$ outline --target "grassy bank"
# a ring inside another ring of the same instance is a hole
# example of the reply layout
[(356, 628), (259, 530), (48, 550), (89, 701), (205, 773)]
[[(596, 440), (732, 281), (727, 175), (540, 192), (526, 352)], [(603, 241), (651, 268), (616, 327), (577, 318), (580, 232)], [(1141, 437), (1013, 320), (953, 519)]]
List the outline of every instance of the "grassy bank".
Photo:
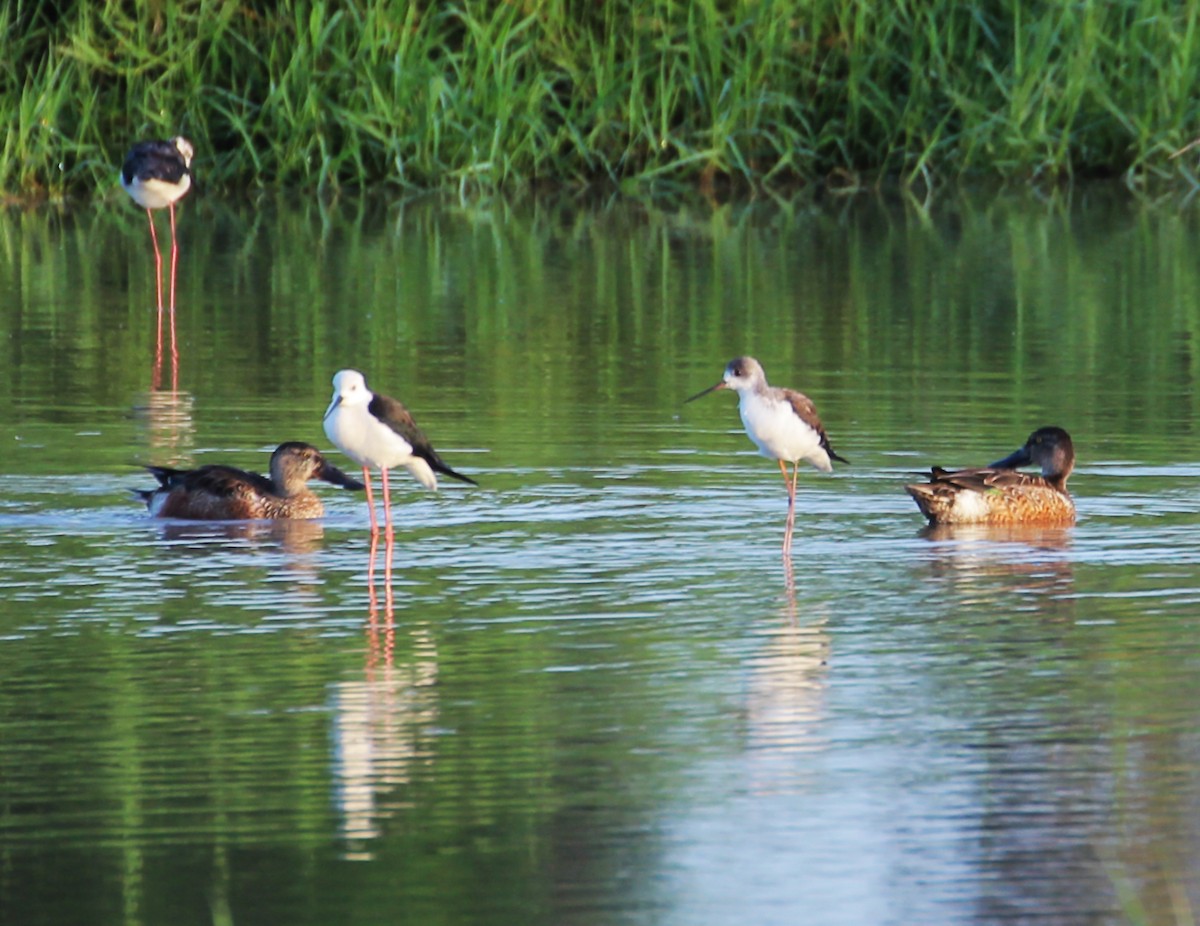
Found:
[(204, 187), (507, 186), (538, 181), (771, 185), (826, 178), (992, 173), (1015, 178), (1188, 172), (1195, 159), (1166, 157), (1200, 132), (1200, 7), (1161, 0), (1059, 2), (927, 0), (560, 0), (340, 3), (319, 0), (39, 3), (15, 1), (0, 8), (0, 111), (5, 127), (0, 157), (0, 189), (9, 194), (53, 196), (110, 187), (123, 152), (135, 138), (185, 133), (195, 142)]

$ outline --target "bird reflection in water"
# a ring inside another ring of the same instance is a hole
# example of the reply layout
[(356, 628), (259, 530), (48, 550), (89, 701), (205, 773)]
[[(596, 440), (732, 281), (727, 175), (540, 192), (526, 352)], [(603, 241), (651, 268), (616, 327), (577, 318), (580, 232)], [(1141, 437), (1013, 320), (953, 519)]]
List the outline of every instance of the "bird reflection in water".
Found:
[(382, 625), (380, 620), (378, 599), (375, 580), (375, 564), (378, 545), (378, 533), (372, 533), (370, 541), (368, 571), (368, 590), (369, 602), (367, 632), (368, 636), (368, 674), (375, 665), (392, 666), (395, 639), (394, 602), (390, 575), (386, 576), (384, 590), (384, 609)]
[[(156, 391), (162, 388), (164, 351), (163, 324), (163, 314), (160, 310), (157, 319), (157, 325), (155, 359), (151, 379), (151, 388)], [(177, 343), (175, 312), (173, 308), (169, 314), (170, 352), (171, 363), (170, 370), (170, 394), (175, 394), (178, 389), (179, 377), (179, 353)]]
[(324, 524), (318, 519), (281, 519), (212, 521), (166, 520), (160, 522), (164, 538), (175, 540), (202, 539), (217, 537), (233, 540), (276, 543), (284, 553), (311, 553), (321, 548), (324, 535)]
[(146, 394), (144, 403), (134, 407), (135, 417), (141, 421), (146, 430), (146, 442), (151, 452), (151, 458), (166, 465), (178, 464), (189, 457), (194, 447), (195, 430), (194, 419), (194, 398), (190, 392), (176, 390), (160, 391), (156, 389)]
[(778, 616), (753, 629), (760, 641), (758, 652), (747, 660), (748, 678), (745, 709), (749, 780), (756, 793), (779, 793), (800, 788), (810, 766), (796, 757), (824, 747), (825, 699), (832, 639), (827, 631), (828, 605), (806, 605), (802, 615), (792, 590)]
[(1074, 583), (1073, 562), (1069, 554), (1072, 541), (1072, 528), (1030, 525), (947, 524), (926, 526), (918, 534), (932, 543), (932, 554), (929, 562), (934, 575), (952, 580), (974, 600), (1012, 593), (1013, 581), (997, 583), (996, 579), (1014, 580), (1021, 589), (1042, 594), (1052, 599), (1071, 603)]
[(438, 716), (437, 696), (438, 654), (429, 625), (421, 623), (406, 629), (411, 654), (406, 662), (395, 662), (395, 624), (387, 613), (381, 626), (373, 593), (368, 625), (368, 644), (363, 679), (334, 684), (332, 695), (332, 754), (336, 805), (340, 820), (339, 831), (345, 846), (345, 859), (371, 859), (373, 855), (368, 843), (381, 835), (380, 823), (406, 805), (406, 797), (398, 792), (412, 780), (415, 770), (433, 761), (430, 743)]
[[(376, 574), (375, 567), (379, 536), (378, 532), (372, 532), (370, 536), (369, 557), (367, 574), (370, 605), (370, 621), (377, 621), (377, 598), (375, 578)], [(384, 583), (384, 600), (385, 618), (389, 626), (393, 623), (394, 607), (394, 599), (392, 583), (392, 573), (390, 567), (390, 547), (386, 563)], [(389, 545), (392, 539), (388, 537)]]

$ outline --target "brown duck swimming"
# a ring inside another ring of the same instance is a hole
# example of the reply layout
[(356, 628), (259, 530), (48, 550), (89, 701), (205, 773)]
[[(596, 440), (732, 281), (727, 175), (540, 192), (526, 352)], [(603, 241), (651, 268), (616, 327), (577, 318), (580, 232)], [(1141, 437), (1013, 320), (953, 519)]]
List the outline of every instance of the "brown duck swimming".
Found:
[(192, 470), (181, 470), (155, 466), (145, 467), (161, 483), (157, 489), (136, 491), (154, 517), (197, 520), (298, 519), (320, 518), (324, 513), (323, 502), (307, 486), (309, 480), (318, 479), (352, 490), (362, 490), (364, 485), (327, 462), (317, 448), (303, 442), (290, 442), (279, 445), (270, 458), (270, 478), (224, 465), (208, 465)]
[[(931, 524), (1072, 524), (1075, 519), (1075, 505), (1065, 485), (1076, 461), (1072, 441), (1067, 431), (1057, 427), (1042, 427), (1032, 433), (1024, 445), (1011, 455), (984, 468), (949, 471), (934, 466), (928, 483), (908, 485), (906, 489)], [(1041, 475), (1018, 472), (1017, 466), (1039, 465)]]

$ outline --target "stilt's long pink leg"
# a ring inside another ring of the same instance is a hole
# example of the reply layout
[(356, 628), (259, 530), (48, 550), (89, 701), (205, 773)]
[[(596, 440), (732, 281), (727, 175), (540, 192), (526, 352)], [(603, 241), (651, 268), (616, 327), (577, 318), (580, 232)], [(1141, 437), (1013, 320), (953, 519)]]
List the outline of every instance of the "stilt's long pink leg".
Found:
[(371, 486), (371, 475), (369, 467), (363, 466), (363, 480), (366, 491), (371, 528), (370, 556), (368, 570), (368, 582), (374, 594), (375, 561), (377, 548), (378, 531), (375, 517)]
[(173, 313), (176, 305), (175, 299), (176, 285), (176, 272), (178, 253), (175, 219), (174, 204), (169, 204), (170, 223), (172, 239), (171, 262), (169, 288), (170, 295), (169, 308)]
[(391, 606), (392, 586), (392, 565), (394, 545), (394, 535), (390, 507), (390, 501), (387, 468), (382, 468), (382, 480), (385, 514), (385, 597), (386, 607), (390, 610)]
[(371, 624), (373, 629), (375, 623), (377, 602), (375, 590), (375, 561), (377, 549), (378, 538), (377, 534), (372, 533), (370, 538), (368, 573), (369, 605), (370, 603), (369, 613)]
[(158, 242), (152, 211), (147, 209), (147, 213), (150, 229), (156, 264), (156, 286), (157, 308), (160, 315), (164, 308), (162, 296), (162, 257)]
[(378, 527), (374, 508), (371, 484), (371, 473), (369, 467), (363, 466), (363, 473), (370, 520), (371, 532), (374, 535), (378, 533)]
[(152, 379), (152, 391), (158, 391), (161, 385), (163, 352), (163, 313), (161, 309), (157, 312), (156, 350), (154, 368)]
[(171, 342), (172, 370), (172, 389), (177, 391), (178, 379), (178, 365), (179, 357), (177, 344), (175, 311), (176, 307), (176, 285), (178, 250), (177, 243), (174, 204), (172, 203), (169, 208), (172, 243), (169, 289), (170, 330)]

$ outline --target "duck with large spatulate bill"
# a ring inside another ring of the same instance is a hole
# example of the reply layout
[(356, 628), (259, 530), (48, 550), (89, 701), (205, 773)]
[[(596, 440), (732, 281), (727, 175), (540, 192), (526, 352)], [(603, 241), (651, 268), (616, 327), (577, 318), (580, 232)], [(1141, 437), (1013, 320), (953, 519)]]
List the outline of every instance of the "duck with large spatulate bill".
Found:
[[(989, 524), (1002, 525), (1025, 524), (1066, 525), (1075, 522), (1075, 505), (1065, 486), (1076, 461), (1071, 436), (1061, 427), (1042, 427), (1033, 432), (1023, 446), (1007, 457), (986, 467), (953, 471), (934, 466), (928, 483), (907, 485), (906, 489), (931, 524)], [(1031, 465), (1040, 467), (1040, 474), (1022, 473), (1016, 468)]]
[(156, 466), (145, 467), (160, 483), (156, 489), (134, 491), (155, 517), (197, 520), (308, 519), (323, 517), (324, 509), (321, 499), (307, 487), (308, 480), (319, 479), (349, 490), (362, 490), (364, 485), (330, 464), (314, 446), (299, 442), (289, 442), (280, 445), (271, 456), (269, 478), (218, 463), (188, 470)]

